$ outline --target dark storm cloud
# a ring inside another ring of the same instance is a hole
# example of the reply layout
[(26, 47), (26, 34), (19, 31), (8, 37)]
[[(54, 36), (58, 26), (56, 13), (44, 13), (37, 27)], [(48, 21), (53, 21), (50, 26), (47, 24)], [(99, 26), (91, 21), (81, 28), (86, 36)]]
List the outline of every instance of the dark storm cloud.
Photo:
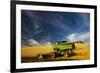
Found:
[(22, 44), (28, 43), (27, 42), (27, 40), (32, 39), (36, 40), (34, 41), (43, 42), (53, 42), (51, 43), (61, 40), (67, 40), (66, 37), (67, 36), (73, 33), (80, 33), (89, 32), (90, 28), (90, 20), (89, 16), (90, 17), (88, 13), (83, 13), (67, 12), (59, 12), (43, 11), (36, 11), (26, 10), (22, 10), (21, 13), (21, 20), (22, 24), (21, 22), (22, 28), (21, 26), (22, 30), (21, 32), (22, 34)]

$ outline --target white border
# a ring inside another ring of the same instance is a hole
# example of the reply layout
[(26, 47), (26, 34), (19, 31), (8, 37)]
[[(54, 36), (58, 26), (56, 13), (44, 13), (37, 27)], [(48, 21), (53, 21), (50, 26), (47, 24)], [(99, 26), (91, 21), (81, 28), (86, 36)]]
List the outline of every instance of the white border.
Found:
[[(80, 65), (94, 64), (94, 39), (93, 41), (94, 37), (94, 9), (90, 9), (78, 8), (62, 7), (58, 7), (46, 6), (42, 6), (28, 5), (16, 5), (16, 69), (31, 68), (47, 67), (64, 66)], [(90, 37), (91, 35), (90, 39), (90, 43), (91, 47), (89, 48), (91, 48), (90, 53), (90, 60), (73, 61), (67, 61), (67, 62), (65, 61), (61, 62), (63, 61), (49, 62), (44, 62), (30, 63), (21, 63), (21, 9), (30, 10), (34, 10), (49, 11), (58, 11), (60, 10), (62, 12), (80, 12), (84, 13), (82, 12), (89, 13), (90, 13), (90, 26), (91, 24), (90, 29)]]

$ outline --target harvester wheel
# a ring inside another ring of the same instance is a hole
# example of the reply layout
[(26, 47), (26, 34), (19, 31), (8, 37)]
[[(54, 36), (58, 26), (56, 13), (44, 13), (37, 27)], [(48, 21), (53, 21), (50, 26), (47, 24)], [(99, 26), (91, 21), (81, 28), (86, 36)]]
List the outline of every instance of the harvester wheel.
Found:
[(68, 56), (67, 52), (65, 55), (64, 53), (64, 57), (67, 58)]
[(49, 58), (55, 58), (55, 53), (53, 52), (51, 52), (49, 56), (51, 57)]

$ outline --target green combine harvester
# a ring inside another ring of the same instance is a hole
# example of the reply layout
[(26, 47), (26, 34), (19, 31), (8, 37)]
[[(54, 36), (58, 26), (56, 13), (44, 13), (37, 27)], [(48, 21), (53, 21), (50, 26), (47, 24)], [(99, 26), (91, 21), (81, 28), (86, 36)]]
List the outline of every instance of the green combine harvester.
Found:
[(53, 45), (55, 53), (56, 56), (60, 56), (64, 55), (68, 56), (68, 55), (73, 53), (73, 50), (75, 47), (74, 43), (72, 43), (65, 41), (60, 41), (54, 44)]

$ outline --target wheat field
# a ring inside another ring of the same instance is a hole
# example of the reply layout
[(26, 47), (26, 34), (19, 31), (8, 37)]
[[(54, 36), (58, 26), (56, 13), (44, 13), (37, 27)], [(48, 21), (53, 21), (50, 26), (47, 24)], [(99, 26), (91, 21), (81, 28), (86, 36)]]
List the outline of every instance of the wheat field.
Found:
[[(21, 57), (23, 62), (23, 57), (27, 57), (25, 58), (29, 59), (31, 60), (29, 61), (34, 60), (29, 58), (34, 58), (32, 57), (36, 58), (38, 56), (36, 55), (43, 54), (47, 54), (53, 52), (54, 52), (53, 46), (52, 45), (49, 45), (45, 46), (37, 46), (29, 47), (21, 48)], [(75, 49), (73, 51), (74, 55), (71, 56), (66, 58), (64, 56), (60, 58), (59, 59), (59, 60), (63, 59), (68, 60), (89, 60), (90, 58), (90, 45), (85, 43), (83, 44), (78, 43), (76, 44), (75, 45)], [(59, 58), (55, 58), (54, 60), (58, 59)], [(36, 59), (35, 60), (36, 62)]]
[(21, 56), (24, 57), (30, 57), (35, 56), (39, 54), (47, 54), (51, 52), (54, 52), (53, 46), (51, 45), (47, 45), (49, 46), (36, 46), (23, 48), (21, 50)]
[(74, 53), (77, 54), (71, 57), (68, 58), (70, 59), (83, 60), (90, 59), (90, 45), (88, 44), (75, 44), (76, 47), (75, 48)]

